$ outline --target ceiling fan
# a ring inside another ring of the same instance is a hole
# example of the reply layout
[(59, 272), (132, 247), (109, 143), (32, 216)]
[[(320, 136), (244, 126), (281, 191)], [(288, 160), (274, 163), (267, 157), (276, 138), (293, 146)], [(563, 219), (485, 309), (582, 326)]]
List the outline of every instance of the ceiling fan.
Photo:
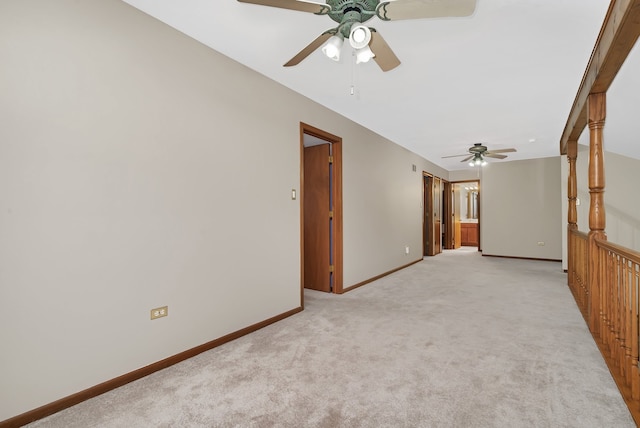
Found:
[(466, 156), (461, 162), (465, 162), (470, 161), (468, 165), (472, 166), (486, 165), (485, 157), (490, 158), (503, 159), (508, 156), (500, 153), (516, 152), (516, 148), (509, 148), (489, 151), (487, 147), (481, 143), (476, 143), (468, 149), (468, 154), (445, 156), (442, 158), (448, 158)]
[(286, 63), (284, 67), (295, 66), (321, 46), (323, 53), (335, 61), (339, 61), (341, 48), (345, 38), (349, 40), (349, 44), (355, 49), (356, 63), (366, 62), (373, 58), (381, 69), (386, 72), (400, 65), (400, 61), (376, 29), (362, 24), (376, 16), (383, 21), (446, 17), (461, 17), (471, 15), (475, 9), (476, 0), (326, 0), (324, 4), (301, 0), (237, 0), (243, 3), (248, 3), (312, 13), (319, 15), (327, 15), (339, 25), (324, 32)]

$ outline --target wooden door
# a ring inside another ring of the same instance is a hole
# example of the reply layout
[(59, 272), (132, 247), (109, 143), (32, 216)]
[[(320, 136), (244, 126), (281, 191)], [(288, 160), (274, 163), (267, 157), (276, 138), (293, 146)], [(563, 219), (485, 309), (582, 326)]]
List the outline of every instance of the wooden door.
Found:
[(442, 252), (442, 242), (443, 238), (442, 233), (442, 201), (443, 183), (440, 178), (424, 174), (424, 215), (423, 230), (424, 256), (432, 256)]
[(433, 238), (434, 243), (433, 248), (434, 255), (442, 252), (442, 189), (441, 191), (442, 182), (440, 178), (434, 176), (433, 181), (433, 217), (434, 221)]
[(304, 148), (304, 211), (305, 215), (304, 222), (304, 287), (311, 289), (328, 292), (332, 291), (330, 267), (331, 262), (330, 249), (330, 239), (331, 233), (330, 226), (330, 144), (327, 143)]
[(443, 190), (443, 225), (444, 229), (443, 234), (443, 249), (454, 249), (455, 245), (454, 234), (454, 202), (453, 185), (449, 182), (444, 181)]
[(460, 184), (453, 185), (453, 211), (454, 245), (454, 249), (461, 248), (461, 222), (460, 218), (461, 206), (461, 199)]
[(423, 195), (424, 199), (423, 204), (424, 209), (423, 222), (423, 256), (434, 256), (433, 241), (433, 185), (433, 177), (425, 175), (423, 179)]

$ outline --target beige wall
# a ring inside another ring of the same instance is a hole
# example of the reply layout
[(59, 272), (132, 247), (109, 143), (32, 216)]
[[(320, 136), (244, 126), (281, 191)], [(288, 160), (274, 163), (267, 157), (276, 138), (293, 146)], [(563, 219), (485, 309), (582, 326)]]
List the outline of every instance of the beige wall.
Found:
[[(289, 194), (300, 182), (299, 122), (305, 122), (344, 138), (344, 236), (345, 288), (420, 258), (422, 223), (421, 171), (427, 170), (446, 178), (447, 172), (373, 133), (209, 49), (119, 1), (7, 0), (0, 3), (0, 218), (0, 421), (82, 390), (300, 306), (300, 206)], [(168, 304), (169, 317), (150, 322), (149, 309)], [(404, 246), (411, 246), (411, 255), (404, 255)]]
[(466, 169), (459, 170), (449, 171), (449, 181), (454, 182), (458, 181), (462, 181), (479, 180), (480, 178), (480, 169), (482, 168), (476, 167), (468, 167), (467, 165)]
[[(561, 190), (559, 184), (561, 177), (560, 156), (530, 160), (490, 163), (482, 169), (481, 186), (481, 242), (484, 255), (508, 256), (560, 260), (562, 256), (562, 230), (559, 218), (561, 214)], [(544, 242), (543, 247), (537, 242)]]

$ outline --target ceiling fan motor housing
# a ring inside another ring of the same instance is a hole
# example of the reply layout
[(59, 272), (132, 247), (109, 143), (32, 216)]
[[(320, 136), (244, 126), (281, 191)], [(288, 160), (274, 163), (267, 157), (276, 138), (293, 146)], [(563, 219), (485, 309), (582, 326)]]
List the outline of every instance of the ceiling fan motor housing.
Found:
[(326, 0), (326, 4), (330, 6), (331, 10), (328, 14), (331, 19), (340, 24), (340, 32), (346, 37), (348, 37), (351, 27), (354, 23), (362, 23), (371, 19), (375, 14), (376, 8), (380, 0)]
[(469, 152), (473, 154), (481, 154), (487, 151), (487, 147), (483, 145), (480, 143), (475, 143), (473, 147), (469, 148)]

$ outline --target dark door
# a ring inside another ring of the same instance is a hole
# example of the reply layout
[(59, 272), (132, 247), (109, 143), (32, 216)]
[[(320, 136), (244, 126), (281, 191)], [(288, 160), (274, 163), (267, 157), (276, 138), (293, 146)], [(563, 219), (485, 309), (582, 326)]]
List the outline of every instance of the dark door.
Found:
[(424, 208), (423, 225), (423, 243), (424, 247), (423, 252), (423, 256), (430, 256), (434, 255), (433, 245), (434, 243), (433, 236), (433, 178), (430, 176), (424, 176), (423, 187), (424, 202), (423, 203)]
[(434, 245), (433, 249), (434, 251), (434, 255), (442, 252), (442, 182), (440, 178), (434, 177), (433, 204), (434, 231), (433, 235)]
[(330, 151), (331, 145), (327, 143), (304, 148), (304, 250), (304, 287), (311, 289), (328, 292), (332, 291), (331, 276), (331, 244), (330, 240), (331, 234)]

